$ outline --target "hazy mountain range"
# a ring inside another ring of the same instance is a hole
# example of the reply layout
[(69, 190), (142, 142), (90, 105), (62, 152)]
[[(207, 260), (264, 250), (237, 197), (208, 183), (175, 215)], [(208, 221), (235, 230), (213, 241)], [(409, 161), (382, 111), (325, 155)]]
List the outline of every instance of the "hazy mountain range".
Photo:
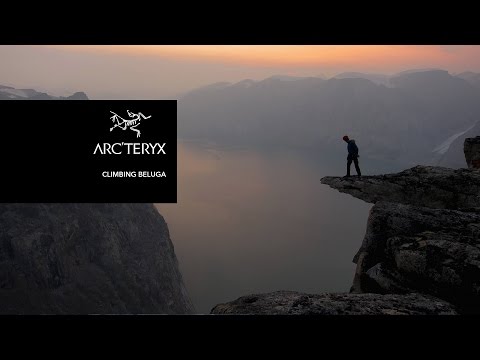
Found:
[[(340, 138), (346, 133), (357, 141), (363, 161), (369, 161), (380, 169), (391, 164), (398, 168), (420, 163), (453, 167), (465, 166), (462, 150), (463, 138), (480, 135), (480, 73), (466, 72), (453, 75), (444, 70), (432, 69), (406, 70), (394, 75), (345, 72), (328, 79), (324, 76), (312, 77), (301, 77), (278, 75), (259, 81), (246, 79), (236, 83), (221, 82), (195, 89), (179, 97), (178, 122), (179, 137), (211, 142), (224, 146), (240, 146), (266, 149), (285, 148), (307, 152), (325, 161), (338, 161), (344, 157), (344, 145)], [(76, 100), (89, 99), (85, 93), (79, 92), (67, 97), (56, 97), (31, 89), (19, 89), (0, 85), (0, 100), (41, 100), (45, 99)]]
[(419, 164), (439, 164), (447, 166), (464, 166), (461, 151), (456, 157), (450, 155), (449, 149), (477, 130), (480, 117), (480, 74), (464, 73), (454, 76), (443, 70), (410, 70), (391, 76), (376, 74), (344, 73), (329, 79), (316, 77), (300, 78), (284, 78), (277, 76), (260, 81), (244, 80), (237, 83), (218, 83), (191, 91), (179, 99), (178, 116), (178, 128), (180, 137), (206, 140), (227, 145), (251, 146), (265, 148), (280, 147), (303, 150), (329, 157), (344, 156), (344, 143), (340, 140), (345, 133), (356, 139), (364, 159), (403, 166)]
[(468, 72), (464, 72), (457, 75), (456, 76), (465, 80), (475, 86), (480, 87), (480, 73)]
[(0, 85), (0, 100), (88, 100), (87, 95), (83, 92), (77, 92), (70, 96), (66, 97), (57, 97), (49, 95), (43, 92), (39, 92), (33, 89), (16, 89), (12, 87), (8, 86)]

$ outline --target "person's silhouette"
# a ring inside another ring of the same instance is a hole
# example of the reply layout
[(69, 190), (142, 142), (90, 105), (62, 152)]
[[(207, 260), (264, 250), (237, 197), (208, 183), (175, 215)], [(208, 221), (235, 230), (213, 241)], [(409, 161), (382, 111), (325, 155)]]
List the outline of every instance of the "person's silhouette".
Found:
[(343, 138), (343, 140), (348, 143), (347, 148), (348, 152), (347, 161), (347, 173), (346, 177), (350, 177), (350, 169), (352, 161), (354, 162), (355, 167), (358, 177), (361, 177), (361, 173), (358, 160), (359, 156), (358, 152), (359, 152), (358, 146), (356, 145), (355, 140), (351, 139), (346, 135)]

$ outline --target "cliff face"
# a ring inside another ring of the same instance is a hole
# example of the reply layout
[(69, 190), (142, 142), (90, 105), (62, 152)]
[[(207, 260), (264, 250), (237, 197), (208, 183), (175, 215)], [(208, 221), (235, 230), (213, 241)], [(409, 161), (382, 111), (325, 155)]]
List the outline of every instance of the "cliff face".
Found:
[(383, 202), (378, 202), (371, 210), (363, 243), (354, 260), (357, 265), (352, 291), (358, 292), (398, 293), (419, 292), (436, 296), (451, 302), (465, 311), (478, 311), (480, 303), (480, 211), (463, 211), (439, 209)]
[(350, 293), (310, 295), (291, 292), (280, 292), (243, 297), (230, 303), (217, 305), (211, 313), (263, 314), (423, 314), (480, 313), (480, 171), (476, 167), (476, 159), (480, 159), (480, 137), (465, 140), (465, 154), (469, 169), (455, 170), (441, 167), (417, 166), (399, 173), (358, 178), (325, 177), (320, 181), (339, 191), (375, 204), (371, 209), (363, 242), (353, 260), (357, 267)]
[(471, 168), (480, 169), (480, 136), (478, 136), (474, 138), (469, 138), (465, 140), (464, 147), (464, 151), (467, 164), (469, 168)]
[[(457, 306), (461, 312), (480, 312), (480, 171), (474, 168), (456, 170), (438, 167), (417, 166), (397, 174), (351, 178), (325, 177), (322, 182), (342, 192), (375, 204), (371, 210), (363, 243), (354, 260), (357, 266), (352, 292), (398, 293), (419, 292), (442, 298)], [(472, 159), (480, 159), (480, 148), (476, 139), (465, 140), (465, 153), (468, 165), (472, 164)]]
[(31, 314), (152, 313), (181, 314), (193, 312), (193, 308), (186, 292), (165, 220), (151, 204), (0, 204), (0, 314)]

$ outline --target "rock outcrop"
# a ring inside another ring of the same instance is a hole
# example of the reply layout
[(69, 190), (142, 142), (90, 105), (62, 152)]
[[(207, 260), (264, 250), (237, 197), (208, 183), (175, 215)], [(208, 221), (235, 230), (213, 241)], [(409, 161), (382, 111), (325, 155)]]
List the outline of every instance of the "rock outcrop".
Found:
[(325, 294), (307, 294), (290, 291), (278, 291), (271, 293), (245, 296), (231, 302), (215, 306), (212, 310), (211, 314), (229, 314), (242, 315), (246, 314), (269, 315), (453, 315), (458, 313), (452, 305), (444, 301), (427, 296), (418, 294), (394, 295), (337, 293)]
[[(351, 292), (398, 293), (420, 292), (444, 299), (452, 303), (463, 313), (480, 313), (480, 172), (474, 169), (460, 169), (456, 170), (439, 167), (418, 166), (400, 173), (360, 178), (349, 178), (329, 177), (323, 178), (322, 182), (342, 192), (375, 204), (371, 210), (364, 239), (360, 249), (354, 258), (357, 267)], [(476, 147), (475, 139), (466, 139), (465, 145), (467, 160), (480, 157), (480, 147)]]
[(480, 308), (480, 211), (461, 211), (420, 207), (395, 203), (378, 202), (371, 210), (363, 243), (354, 260), (357, 266), (352, 292), (400, 293), (419, 292), (432, 295), (447, 300), (467, 312), (477, 312)]
[(480, 169), (480, 136), (478, 136), (474, 138), (469, 138), (465, 140), (464, 147), (464, 151), (467, 164), (468, 168)]
[(480, 172), (473, 172), (468, 169), (460, 169), (456, 170), (442, 167), (424, 166), (417, 166), (398, 173), (373, 176), (364, 176), (360, 178), (353, 176), (348, 178), (338, 177), (323, 177), (321, 182), (341, 192), (346, 193), (370, 203), (375, 203), (379, 201), (385, 201), (433, 208), (446, 209), (472, 208), (480, 207)]
[(0, 314), (89, 314), (150, 313), (183, 314), (193, 312), (193, 307), (186, 292), (166, 223), (152, 204), (0, 204)]
[(470, 169), (452, 169), (441, 167), (419, 166), (394, 174), (346, 178), (338, 177), (325, 177), (320, 181), (341, 192), (346, 193), (375, 205), (371, 209), (363, 242), (353, 260), (357, 267), (350, 293), (309, 295), (293, 292), (280, 292), (247, 296), (226, 304), (221, 304), (212, 309), (213, 314), (440, 314), (471, 313), (480, 314), (480, 174), (475, 165), (480, 156), (480, 137), (465, 140), (465, 155)]

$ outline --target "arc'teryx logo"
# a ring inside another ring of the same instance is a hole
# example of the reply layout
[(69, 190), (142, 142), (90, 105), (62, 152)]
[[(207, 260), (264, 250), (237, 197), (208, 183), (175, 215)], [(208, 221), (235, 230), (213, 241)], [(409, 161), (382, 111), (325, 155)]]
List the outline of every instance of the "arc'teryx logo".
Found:
[(147, 119), (152, 116), (146, 116), (141, 113), (142, 112), (134, 113), (128, 110), (127, 109), (127, 113), (130, 119), (125, 119), (120, 116), (114, 112), (110, 111), (113, 115), (109, 118), (116, 124), (110, 128), (110, 132), (117, 127), (123, 130), (129, 129), (137, 133), (137, 138), (140, 138), (141, 133), (137, 126), (139, 126), (142, 119)]

